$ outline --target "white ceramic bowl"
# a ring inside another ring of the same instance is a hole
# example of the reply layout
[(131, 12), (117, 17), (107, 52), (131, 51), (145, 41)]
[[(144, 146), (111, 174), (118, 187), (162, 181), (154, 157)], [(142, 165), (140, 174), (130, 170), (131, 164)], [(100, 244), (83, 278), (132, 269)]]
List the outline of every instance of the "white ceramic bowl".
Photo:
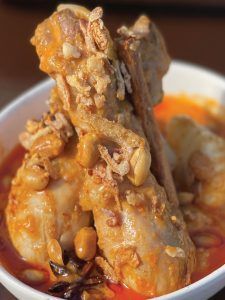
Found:
[[(23, 130), (26, 120), (31, 117), (39, 117), (42, 112), (46, 110), (46, 105), (45, 103), (48, 98), (50, 89), (53, 84), (52, 80), (48, 79), (37, 85), (26, 92), (19, 97), (7, 107), (0, 112), (0, 148), (4, 147), (4, 153), (3, 158), (14, 146), (18, 140), (18, 134)], [(166, 93), (175, 93), (185, 92), (191, 94), (196, 94), (213, 98), (225, 105), (225, 78), (210, 71), (193, 65), (176, 61), (172, 63), (169, 71), (164, 80), (164, 89)], [(225, 286), (225, 265), (224, 265), (201, 280), (182, 289), (167, 295), (156, 298), (159, 300), (185, 300), (196, 299), (201, 300), (209, 298)], [(13, 294), (20, 300), (41, 300), (60, 299), (52, 297), (38, 291), (24, 284), (10, 274), (0, 265), (0, 282)], [(199, 101), (204, 101), (204, 98), (199, 98)]]

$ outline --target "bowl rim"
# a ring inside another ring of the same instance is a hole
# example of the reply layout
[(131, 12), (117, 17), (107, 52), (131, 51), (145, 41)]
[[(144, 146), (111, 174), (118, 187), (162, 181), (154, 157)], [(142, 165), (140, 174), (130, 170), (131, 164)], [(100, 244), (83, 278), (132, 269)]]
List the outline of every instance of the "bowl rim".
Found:
[[(219, 276), (225, 275), (225, 264), (220, 267), (203, 278), (185, 287), (171, 293), (161, 296), (153, 298), (159, 300), (171, 300), (178, 297), (187, 296), (192, 290), (196, 290), (201, 288), (207, 285), (214, 284), (212, 283), (221, 277)], [(21, 281), (11, 274), (0, 264), (0, 282), (7, 282), (7, 286), (13, 287), (15, 290), (19, 290), (25, 294), (35, 297), (48, 300), (61, 299), (47, 294), (29, 286)], [(38, 93), (44, 89), (48, 89), (52, 86), (53, 80), (49, 78), (47, 78), (36, 84), (22, 93), (22, 94), (15, 98), (10, 104), (3, 106), (0, 112), (0, 119), (7, 118), (8, 114), (14, 109), (21, 105), (21, 102), (25, 101), (26, 98), (30, 97), (34, 94)], [(171, 66), (178, 69), (181, 68), (190, 71), (198, 72), (206, 75), (211, 77), (211, 79), (216, 81), (220, 84), (225, 87), (225, 77), (221, 74), (199, 65), (187, 62), (180, 60), (172, 60)]]

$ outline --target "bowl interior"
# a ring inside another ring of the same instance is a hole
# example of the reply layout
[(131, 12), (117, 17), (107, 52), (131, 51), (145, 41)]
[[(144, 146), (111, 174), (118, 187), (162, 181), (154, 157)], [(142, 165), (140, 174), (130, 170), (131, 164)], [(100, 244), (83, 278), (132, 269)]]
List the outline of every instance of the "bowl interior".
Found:
[[(18, 142), (18, 134), (23, 131), (26, 120), (32, 117), (40, 117), (43, 111), (47, 110), (46, 102), (48, 99), (50, 90), (53, 85), (52, 79), (47, 79), (20, 96), (0, 113), (0, 147), (1, 159), (3, 159)], [(196, 94), (212, 98), (225, 105), (225, 79), (222, 77), (208, 70), (192, 65), (176, 61), (171, 64), (170, 69), (163, 82), (164, 89), (165, 93), (175, 94), (183, 92), (190, 94)], [(173, 293), (156, 298), (160, 300), (190, 299), (192, 297), (194, 299), (207, 299), (218, 291), (224, 286), (225, 280), (225, 265), (199, 281)], [(0, 280), (17, 298), (25, 300), (40, 299), (58, 299), (37, 291), (24, 284), (11, 275), (0, 265)], [(204, 101), (204, 98), (199, 98), (198, 101)]]

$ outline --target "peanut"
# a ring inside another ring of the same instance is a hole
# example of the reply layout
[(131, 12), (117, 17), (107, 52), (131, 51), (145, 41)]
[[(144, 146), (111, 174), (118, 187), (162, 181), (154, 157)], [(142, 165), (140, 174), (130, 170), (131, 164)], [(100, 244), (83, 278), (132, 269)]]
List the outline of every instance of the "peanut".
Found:
[(81, 259), (87, 261), (93, 259), (96, 253), (97, 243), (97, 235), (95, 230), (91, 227), (84, 227), (78, 231), (74, 240), (74, 245), (77, 256)]
[(49, 182), (49, 174), (45, 170), (37, 166), (33, 168), (25, 168), (23, 174), (23, 180), (30, 188), (35, 190), (40, 191), (45, 189)]
[(81, 137), (78, 145), (77, 160), (83, 167), (89, 168), (93, 166), (97, 161), (100, 155), (99, 152), (98, 147), (97, 147), (100, 141), (97, 135), (92, 133), (88, 133)]
[(58, 156), (63, 150), (65, 145), (64, 141), (58, 137), (54, 134), (47, 134), (47, 135), (37, 138), (32, 145), (31, 150), (32, 153), (38, 153), (40, 156), (45, 157), (53, 158)]
[(59, 243), (56, 239), (52, 239), (48, 242), (47, 246), (47, 250), (50, 260), (60, 265), (64, 265), (62, 255), (62, 251), (61, 247)]
[(143, 184), (148, 176), (151, 163), (151, 157), (149, 151), (145, 148), (139, 148), (137, 149), (136, 149), (131, 158), (130, 163), (130, 170), (128, 174), (128, 178), (135, 186), (139, 186)]

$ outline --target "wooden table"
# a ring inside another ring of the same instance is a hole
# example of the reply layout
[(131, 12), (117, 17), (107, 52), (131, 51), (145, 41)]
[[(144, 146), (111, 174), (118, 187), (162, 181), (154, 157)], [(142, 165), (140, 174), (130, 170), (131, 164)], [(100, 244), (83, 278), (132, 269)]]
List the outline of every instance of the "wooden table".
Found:
[[(133, 6), (129, 4), (126, 6), (116, 6), (111, 5), (106, 7), (105, 19), (106, 23), (114, 33), (118, 26), (124, 23), (132, 23), (136, 16), (143, 12), (150, 15), (160, 28), (167, 42), (168, 48), (172, 57), (203, 65), (225, 75), (225, 13), (224, 9), (217, 9), (213, 8), (200, 10), (195, 8), (176, 9), (175, 7), (167, 7)], [(7, 104), (16, 96), (20, 93), (45, 77), (38, 69), (38, 61), (34, 49), (29, 43), (29, 39), (32, 35), (37, 24), (46, 17), (54, 10), (55, 5), (46, 7), (41, 4), (30, 6), (8, 4), (0, 0), (0, 107)], [(2, 287), (0, 290), (0, 299), (5, 300), (15, 299)], [(212, 298), (214, 299), (225, 299), (225, 290)]]

